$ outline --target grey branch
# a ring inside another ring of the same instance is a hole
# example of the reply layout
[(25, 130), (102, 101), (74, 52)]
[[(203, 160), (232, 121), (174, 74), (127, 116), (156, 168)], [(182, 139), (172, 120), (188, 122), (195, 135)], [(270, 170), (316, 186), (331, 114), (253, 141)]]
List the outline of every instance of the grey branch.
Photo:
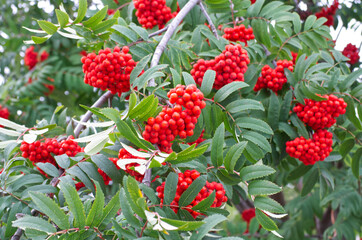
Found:
[[(191, 0), (187, 2), (187, 3), (180, 11), (174, 19), (168, 26), (168, 28), (166, 32), (162, 38), (160, 42), (156, 48), (152, 59), (150, 67), (153, 67), (158, 65), (159, 61), (164, 50), (165, 49), (168, 42), (171, 38), (175, 31), (178, 26), (184, 18), (191, 10), (194, 6), (200, 2), (200, 0)], [(148, 86), (153, 87), (157, 86), (156, 85), (155, 80), (151, 79), (148, 83)]]
[[(106, 103), (109, 98), (113, 96), (113, 94), (109, 91), (108, 91), (102, 95), (91, 107), (99, 107)], [(77, 125), (74, 131), (74, 136), (76, 139), (79, 135), (84, 126), (81, 124), (77, 124)], [(91, 111), (87, 111), (85, 115), (81, 118), (80, 122), (87, 122), (91, 117), (93, 113)]]
[(200, 2), (199, 5), (201, 9), (202, 12), (206, 18), (214, 35), (217, 39), (218, 40), (219, 40), (219, 36), (218, 35), (217, 30), (211, 19), (204, 6), (202, 2)]

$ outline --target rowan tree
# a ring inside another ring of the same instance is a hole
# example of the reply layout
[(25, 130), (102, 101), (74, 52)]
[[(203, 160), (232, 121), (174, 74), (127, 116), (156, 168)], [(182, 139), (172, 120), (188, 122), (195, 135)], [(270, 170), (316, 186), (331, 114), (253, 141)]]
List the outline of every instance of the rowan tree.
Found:
[(330, 31), (340, 20), (345, 27), (352, 21), (359, 27), (362, 15), (358, 1), (346, 3), (336, 1), (325, 7), (318, 1), (212, 0), (102, 0), (102, 4), (81, 0), (77, 1), (48, 1), (50, 7), (45, 8), (39, 3), (24, 1), (4, 2), (0, 19), (4, 27), (0, 31), (0, 72), (2, 79), (0, 91), (0, 239), (237, 239), (355, 239), (361, 235), (362, 212), (360, 164), (362, 156), (362, 108), (360, 103), (362, 96), (360, 60), (357, 47), (347, 43), (344, 51), (335, 50)]

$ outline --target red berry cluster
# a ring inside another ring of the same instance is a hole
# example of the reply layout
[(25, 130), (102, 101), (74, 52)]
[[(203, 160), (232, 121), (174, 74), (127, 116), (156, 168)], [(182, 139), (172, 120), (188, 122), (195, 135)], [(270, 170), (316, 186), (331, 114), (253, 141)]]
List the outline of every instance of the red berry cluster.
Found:
[(333, 26), (334, 22), (334, 16), (338, 8), (339, 4), (337, 0), (334, 0), (333, 4), (330, 7), (326, 8), (322, 8), (320, 12), (319, 12), (314, 15), (318, 18), (324, 17), (328, 19), (327, 20), (324, 24), (324, 25), (329, 26)]
[(213, 87), (215, 89), (219, 89), (224, 86), (232, 82), (237, 81), (244, 81), (244, 74), (248, 68), (247, 66), (250, 62), (247, 52), (240, 44), (233, 45), (229, 44), (223, 52), (218, 56), (214, 59), (210, 60), (199, 59), (196, 64), (193, 65), (193, 69), (190, 72), (197, 84), (202, 85), (203, 77), (206, 71), (210, 69), (216, 71), (216, 76), (215, 81)]
[(34, 46), (30, 46), (32, 47), (27, 48), (25, 52), (24, 63), (27, 67), (28, 65), (29, 70), (33, 69), (38, 62), (40, 62), (44, 61), (48, 58), (49, 54), (45, 51), (44, 50), (40, 56), (40, 60), (38, 57), (38, 53), (34, 51)]
[(246, 29), (245, 25), (241, 24), (240, 26), (236, 26), (233, 28), (225, 28), (224, 31), (225, 34), (222, 37), (230, 41), (235, 41), (233, 42), (239, 41), (244, 42), (247, 46), (247, 41), (254, 39), (255, 39), (255, 37), (253, 33), (253, 29), (251, 27), (247, 28)]
[(108, 9), (107, 12), (108, 15), (112, 15), (117, 11), (114, 9)]
[(115, 47), (112, 54), (111, 49), (107, 48), (104, 50), (100, 50), (97, 55), (94, 53), (89, 53), (86, 57), (82, 57), (83, 69), (84, 74), (85, 72), (84, 82), (94, 87), (104, 90), (108, 89), (114, 94), (118, 93), (120, 96), (124, 92), (129, 91), (130, 87), (130, 75), (132, 71), (136, 65), (136, 62), (132, 59), (132, 55), (128, 53), (130, 49), (126, 46), (122, 48), (122, 51), (119, 47)]
[(253, 4), (257, 1), (255, 0), (250, 0), (252, 5)]
[(144, 139), (154, 144), (158, 144), (161, 151), (167, 152), (171, 152), (172, 141), (178, 136), (183, 139), (194, 134), (194, 130), (197, 120), (201, 113), (201, 111), (206, 105), (203, 93), (193, 84), (186, 86), (182, 85), (178, 85), (173, 89), (170, 90), (167, 95), (171, 104), (175, 104), (175, 107), (163, 107), (162, 111), (155, 118), (151, 117), (148, 120), (143, 133)]
[[(137, 181), (142, 182), (142, 181), (145, 176), (134, 170), (134, 168), (140, 165), (137, 163), (130, 163), (130, 164), (125, 165), (126, 169), (125, 171), (136, 179)], [(120, 149), (118, 157), (120, 159), (144, 159), (140, 157), (137, 157), (131, 154), (125, 149)], [(117, 164), (118, 159), (115, 160), (117, 161), (111, 160), (114, 162), (118, 169), (120, 169)], [(139, 149), (137, 150), (139, 151), (143, 151), (145, 150)]]
[(20, 149), (22, 152), (22, 157), (27, 158), (34, 163), (43, 162), (48, 162), (56, 166), (57, 166), (55, 160), (51, 154), (51, 153), (55, 155), (60, 155), (65, 154), (73, 158), (77, 153), (84, 151), (77, 143), (73, 141), (74, 137), (70, 136), (65, 140), (59, 142), (54, 138), (48, 138), (43, 142), (39, 140), (29, 144), (24, 141), (21, 144)]
[(349, 43), (344, 49), (342, 52), (343, 55), (350, 59), (348, 62), (349, 63), (352, 65), (357, 64), (355, 63), (359, 62), (359, 50), (356, 46)]
[(291, 52), (293, 65), (295, 65), (297, 60), (298, 55), (299, 54), (295, 52)]
[(302, 136), (295, 139), (286, 143), (286, 152), (292, 157), (297, 158), (301, 161), (306, 165), (311, 165), (315, 164), (315, 162), (319, 161), (323, 161), (332, 151), (332, 146), (333, 142), (332, 138), (333, 134), (324, 129), (319, 129), (313, 134), (312, 139), (306, 139)]
[[(211, 207), (215, 208), (220, 206), (229, 199), (225, 196), (225, 191), (221, 183), (211, 182), (206, 182), (206, 185), (204, 186), (196, 197), (189, 205), (184, 208), (190, 212), (193, 217), (195, 218), (201, 214), (195, 211), (191, 210), (192, 207), (197, 205), (200, 202), (206, 198), (214, 191), (216, 192), (215, 199)], [(196, 170), (187, 170), (183, 173), (179, 173), (177, 188), (175, 197), (171, 203), (173, 211), (177, 213), (179, 208), (178, 203), (181, 196), (188, 188), (194, 180), (200, 177), (200, 173)], [(161, 206), (163, 203), (165, 182), (160, 185), (156, 189), (158, 196), (161, 200)]]
[(194, 144), (196, 144), (196, 146), (202, 142), (206, 140), (203, 138), (205, 130), (203, 130), (200, 135), (198, 139), (193, 142), (189, 142), (188, 145), (190, 145), (190, 146)]
[(252, 219), (256, 216), (255, 213), (255, 209), (253, 208), (248, 208), (250, 209), (245, 209), (242, 213), (242, 219), (248, 223), (248, 225), (249, 225)]
[(143, 27), (147, 29), (151, 29), (155, 26), (158, 25), (160, 29), (163, 28), (168, 21), (173, 18), (177, 15), (178, 11), (171, 13), (171, 9), (166, 5), (166, 0), (133, 0), (135, 8), (137, 9), (136, 14), (138, 21)]
[(284, 69), (286, 68), (290, 70), (291, 71), (293, 71), (293, 63), (292, 61), (284, 60), (280, 60), (278, 61), (277, 62), (277, 66), (274, 70), (268, 65), (266, 65), (262, 68), (261, 75), (258, 79), (256, 84), (254, 88), (254, 91), (258, 91), (262, 89), (263, 88), (268, 88), (275, 92), (276, 93), (283, 88), (283, 86), (287, 81), (287, 79), (284, 73)]
[[(10, 114), (8, 109), (5, 107), (3, 107), (0, 103), (0, 117), (6, 119), (8, 119)], [(3, 127), (1, 124), (0, 127)]]
[(339, 98), (333, 95), (324, 95), (323, 98), (326, 98), (326, 100), (320, 101), (316, 101), (309, 99), (304, 99), (305, 105), (299, 103), (292, 109), (298, 115), (299, 119), (315, 130), (323, 128), (327, 128), (331, 126), (336, 123), (336, 118), (341, 114), (345, 114), (347, 105), (343, 98)]

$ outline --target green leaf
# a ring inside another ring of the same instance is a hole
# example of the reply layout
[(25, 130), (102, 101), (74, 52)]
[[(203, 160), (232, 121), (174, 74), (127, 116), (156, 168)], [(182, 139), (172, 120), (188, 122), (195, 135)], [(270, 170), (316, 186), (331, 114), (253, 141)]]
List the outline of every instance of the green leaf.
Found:
[(178, 178), (178, 174), (172, 172), (167, 176), (164, 190), (164, 203), (165, 205), (169, 205), (173, 200), (175, 197), (176, 192), (177, 188)]
[(132, 30), (138, 34), (143, 40), (147, 40), (149, 39), (147, 30), (141, 27), (140, 27), (133, 23), (132, 22), (129, 26)]
[[(102, 21), (105, 17), (107, 13), (108, 7), (107, 5), (104, 7), (94, 15), (90, 18), (87, 21), (83, 22), (83, 26), (89, 28), (91, 28), (95, 26)], [(79, 16), (79, 11), (78, 14)], [(77, 16), (77, 18), (76, 21), (78, 18)]]
[(224, 160), (225, 169), (230, 173), (232, 173), (236, 164), (238, 159), (239, 159), (247, 144), (247, 142), (246, 141), (242, 141), (232, 146), (229, 150)]
[(128, 176), (126, 182), (127, 187), (126, 190), (126, 194), (127, 198), (129, 195), (130, 200), (129, 202), (131, 207), (135, 212), (136, 214), (142, 218), (146, 218), (146, 216), (143, 209), (141, 208), (143, 207), (138, 204), (138, 202), (144, 200), (142, 197), (143, 197), (142, 193), (139, 188), (138, 183), (132, 176)]
[(204, 75), (200, 90), (206, 96), (207, 96), (211, 93), (214, 82), (215, 81), (216, 73), (214, 70), (207, 70)]
[(152, 54), (150, 54), (144, 57), (138, 62), (136, 66), (132, 71), (130, 75), (130, 82), (133, 83), (134, 81), (140, 74), (144, 69), (150, 60), (152, 56)]
[(211, 228), (212, 229), (218, 224), (222, 222), (227, 220), (228, 219), (224, 216), (220, 214), (214, 214), (210, 216), (203, 220), (204, 224), (198, 229), (197, 233), (192, 234), (190, 240), (201, 240), (206, 234), (210, 232)]
[(217, 102), (221, 102), (227, 98), (230, 94), (242, 88), (248, 87), (249, 85), (244, 82), (234, 81), (224, 86), (215, 93), (214, 100)]
[(261, 9), (264, 3), (264, 0), (257, 0), (256, 2), (249, 7), (248, 6), (247, 12), (247, 16), (258, 16)]
[(31, 38), (35, 44), (41, 44), (48, 40), (49, 39), (48, 35), (47, 37), (42, 37), (32, 36)]
[(291, 120), (294, 126), (296, 126), (298, 130), (298, 133), (302, 135), (304, 138), (309, 139), (309, 137), (308, 132), (303, 122), (298, 118), (296, 114), (294, 114), (291, 116)]
[(152, 104), (155, 98), (156, 97), (152, 94), (145, 98), (132, 109), (129, 114), (129, 118), (134, 119), (143, 115)]
[(122, 176), (118, 170), (117, 169), (114, 163), (108, 159), (109, 158), (101, 154), (97, 154), (99, 155), (95, 155), (91, 156), (91, 159), (97, 166), (99, 168), (103, 171), (111, 178), (113, 182), (117, 183), (121, 183), (121, 180)]
[(356, 112), (356, 108), (352, 99), (352, 98), (345, 96), (344, 99), (347, 104), (346, 110), (346, 114), (348, 118), (353, 124), (357, 129), (362, 130), (362, 126), (361, 121), (357, 116)]
[(235, 185), (240, 183), (241, 181), (241, 180), (240, 176), (234, 173), (230, 173), (225, 170), (226, 169), (219, 169), (217, 172), (217, 176), (220, 180), (222, 182), (228, 185)]
[(357, 179), (359, 179), (360, 174), (359, 173), (360, 166), (360, 162), (362, 159), (362, 148), (359, 148), (353, 155), (352, 159), (351, 168), (352, 168), (352, 172)]
[(177, 157), (174, 159), (170, 158), (170, 160), (167, 159), (167, 161), (173, 164), (176, 164), (188, 162), (193, 160), (201, 155), (208, 149), (209, 145), (210, 144), (205, 144), (195, 149), (185, 152), (184, 152), (186, 149), (183, 151), (177, 154)]
[(110, 19), (106, 20), (102, 22), (101, 22), (95, 26), (94, 25), (93, 30), (94, 34), (97, 34), (102, 33), (106, 31), (114, 25), (117, 21), (117, 19)]
[(83, 228), (85, 225), (85, 212), (83, 204), (79, 197), (77, 192), (75, 188), (67, 183), (66, 182), (60, 181), (59, 185), (61, 190), (63, 193), (66, 201), (68, 205), (69, 211), (73, 214), (74, 218), (74, 227)]
[(353, 72), (349, 75), (341, 82), (340, 81), (339, 87), (341, 90), (342, 91), (346, 90), (348, 88), (362, 75), (362, 68), (360, 68)]
[(292, 139), (294, 139), (298, 137), (297, 133), (295, 131), (289, 124), (282, 122), (279, 123), (279, 127), (278, 129), (284, 132)]
[(98, 227), (101, 221), (100, 215), (101, 217), (103, 214), (103, 210), (105, 198), (100, 186), (98, 182), (95, 181), (96, 189), (96, 194), (95, 199), (88, 215), (86, 219), (86, 226), (93, 227)]
[(215, 199), (216, 194), (214, 190), (207, 198), (203, 199), (203, 200), (193, 207), (192, 206), (192, 210), (197, 211), (204, 211), (210, 208), (213, 203)]
[(67, 25), (69, 21), (69, 17), (68, 14), (60, 10), (57, 9), (55, 10), (58, 21), (61, 27), (62, 28), (63, 28)]
[(315, 15), (310, 15), (306, 20), (304, 26), (304, 31), (306, 31), (310, 29), (312, 27), (316, 20), (317, 19)]
[(40, 163), (42, 162), (36, 164), (36, 165), (47, 174), (53, 177), (58, 177), (59, 175), (58, 170), (53, 164), (46, 162), (48, 163)]
[(140, 223), (138, 219), (134, 216), (134, 213), (131, 208), (125, 194), (125, 190), (121, 188), (120, 193), (120, 203), (122, 211), (122, 213), (126, 219), (129, 224), (133, 227), (137, 228), (140, 227)]
[(346, 157), (346, 156), (353, 148), (355, 144), (355, 140), (352, 138), (347, 138), (349, 139), (344, 139), (344, 140), (341, 145), (339, 151), (343, 158)]
[(303, 179), (303, 187), (301, 192), (301, 196), (305, 196), (306, 195), (311, 191), (318, 180), (319, 176), (319, 173), (317, 169), (314, 169), (308, 176)]
[(239, 127), (253, 130), (262, 132), (268, 134), (272, 135), (273, 133), (273, 131), (267, 123), (259, 119), (251, 117), (241, 117), (237, 119), (236, 118), (236, 123)]
[(87, 11), (87, 0), (79, 0), (79, 4), (78, 13), (76, 18), (73, 23), (74, 24), (81, 22), (85, 16)]
[[(152, 145), (144, 140), (142, 142), (141, 140), (135, 133), (131, 128), (126, 122), (119, 119), (116, 123), (118, 129), (122, 136), (123, 136), (138, 147), (145, 150), (146, 150), (153, 146)], [(132, 127), (134, 128), (133, 125)]]
[[(268, 27), (266, 22), (264, 20), (256, 19), (257, 20), (253, 20), (251, 25), (254, 31), (254, 33), (256, 40), (262, 43), (267, 47), (270, 48), (271, 46), (270, 35), (268, 31)], [(255, 5), (254, 3), (252, 6)]]
[(186, 72), (182, 72), (182, 75), (186, 86), (189, 85), (193, 84), (197, 85), (196, 84), (193, 78), (190, 74)]
[(101, 219), (100, 224), (102, 224), (107, 225), (111, 220), (111, 219), (115, 217), (117, 213), (120, 208), (119, 193), (120, 192), (117, 192), (108, 203), (106, 207), (103, 210), (103, 215)]
[(295, 11), (293, 14), (293, 23), (294, 31), (295, 33), (299, 33), (301, 29), (301, 20), (299, 14), (298, 15)]
[(225, 130), (224, 123), (221, 123), (217, 129), (216, 130), (212, 140), (211, 155), (211, 162), (212, 162), (214, 166), (221, 166), (223, 162), (223, 152), (224, 138)]
[(35, 192), (29, 192), (29, 194), (33, 201), (36, 205), (38, 209), (45, 214), (61, 229), (66, 229), (70, 228), (70, 225), (67, 217), (65, 214), (55, 202), (55, 201), (51, 199), (45, 195), (41, 193)]
[(204, 224), (204, 222), (198, 221), (182, 221), (173, 219), (163, 218), (162, 217), (162, 221), (163, 221), (176, 227), (178, 227), (177, 231), (189, 231), (194, 230), (198, 228)]
[(256, 196), (254, 200), (254, 204), (256, 208), (258, 208), (262, 210), (265, 210), (272, 213), (285, 213), (285, 211), (284, 209), (279, 203), (272, 199), (267, 197), (261, 196)]
[(291, 172), (290, 173), (287, 178), (289, 180), (287, 181), (292, 181), (298, 179), (308, 172), (313, 166), (314, 165), (306, 165), (302, 164), (300, 165)]
[(243, 181), (249, 181), (254, 179), (263, 177), (275, 173), (275, 170), (272, 168), (268, 166), (264, 165), (249, 165), (251, 166), (247, 166), (241, 169), (240, 174), (241, 177)]
[(242, 100), (237, 100), (230, 103), (226, 106), (226, 110), (230, 112), (231, 113), (238, 113), (242, 111), (249, 110), (259, 110), (264, 111), (264, 109), (263, 105), (259, 101), (251, 99), (240, 99)]
[(64, 169), (68, 169), (70, 165), (70, 161), (69, 157), (65, 154), (61, 155), (54, 156), (54, 158), (57, 163), (60, 167)]
[(254, 143), (267, 152), (272, 152), (270, 144), (264, 136), (256, 132), (248, 131), (244, 131), (242, 134), (242, 136), (243, 138), (248, 140)]
[(202, 176), (200, 176), (191, 183), (191, 184), (186, 190), (180, 197), (179, 202), (179, 206), (186, 206), (190, 204), (205, 185), (206, 183), (206, 178)]
[(119, 25), (116, 25), (112, 26), (112, 29), (116, 30), (118, 33), (126, 37), (132, 41), (132, 42), (136, 42), (138, 38), (137, 34), (132, 30), (124, 26)]
[(12, 225), (14, 227), (20, 228), (24, 230), (25, 229), (34, 229), (36, 230), (45, 232), (49, 234), (57, 232), (56, 231), (56, 229), (52, 224), (41, 218), (37, 217), (29, 216), (27, 215), (13, 222)]
[[(280, 109), (280, 103), (277, 96), (275, 96), (277, 95), (272, 93), (270, 97), (268, 112), (268, 122), (273, 129), (277, 129), (278, 128)], [(269, 134), (273, 134), (273, 131), (272, 133)]]
[(176, 85), (181, 84), (181, 77), (180, 75), (175, 69), (171, 68), (170, 69), (172, 75), (173, 85), (176, 86)]
[(59, 28), (52, 23), (44, 20), (38, 20), (37, 22), (41, 29), (48, 33), (50, 35), (52, 35), (57, 32), (58, 29)]
[(273, 231), (278, 230), (278, 228), (274, 221), (272, 220), (265, 214), (260, 210), (259, 209), (255, 209), (256, 218), (263, 228), (269, 231)]
[(248, 186), (248, 191), (250, 195), (271, 195), (277, 193), (281, 191), (281, 187), (280, 187), (273, 183), (269, 181), (263, 180), (255, 180), (251, 182), (250, 182)]

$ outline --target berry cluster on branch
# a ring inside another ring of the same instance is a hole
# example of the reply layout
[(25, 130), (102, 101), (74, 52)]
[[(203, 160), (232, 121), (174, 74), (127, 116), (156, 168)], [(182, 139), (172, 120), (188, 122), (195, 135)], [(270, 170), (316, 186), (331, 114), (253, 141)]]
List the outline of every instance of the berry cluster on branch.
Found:
[[(212, 208), (219, 207), (229, 199), (226, 197), (224, 188), (221, 183), (211, 182), (211, 183), (207, 181), (204, 187), (200, 191), (194, 200), (188, 205), (184, 208), (195, 218), (201, 214), (201, 213), (192, 210), (191, 208), (195, 206), (200, 202), (206, 198), (215, 190), (215, 198), (211, 206)], [(180, 198), (183, 193), (187, 190), (194, 180), (200, 177), (200, 173), (196, 170), (187, 170), (183, 173), (179, 173), (177, 188), (175, 197), (171, 203), (171, 208), (176, 214), (179, 209), (184, 207), (178, 207)], [(161, 205), (163, 205), (164, 197), (164, 193), (165, 181), (160, 185), (156, 189), (158, 196), (161, 200)]]
[(246, 233), (250, 232), (249, 231), (249, 228), (251, 220), (256, 216), (255, 212), (255, 208), (248, 208), (250, 209), (245, 209), (242, 213), (241, 215), (243, 220), (247, 223), (247, 228), (245, 232)]
[(300, 120), (315, 131), (311, 139), (306, 139), (302, 136), (286, 143), (286, 152), (292, 157), (298, 158), (301, 161), (306, 165), (311, 165), (318, 161), (323, 161), (329, 155), (332, 150), (333, 139), (333, 134), (324, 129), (330, 127), (336, 123), (336, 118), (340, 115), (345, 113), (347, 105), (344, 100), (333, 95), (325, 95), (321, 97), (327, 99), (322, 101), (315, 101), (311, 99), (304, 99), (305, 105), (297, 103), (293, 110), (296, 113)]
[(325, 8), (325, 7), (321, 9), (322, 10), (314, 15), (318, 18), (324, 17), (328, 19), (327, 20), (324, 24), (324, 25), (329, 26), (333, 26), (334, 24), (334, 17), (339, 5), (338, 0), (334, 0), (333, 4), (329, 7)]
[(253, 29), (251, 27), (247, 28), (246, 29), (245, 25), (241, 24), (242, 25), (236, 26), (233, 28), (225, 28), (224, 31), (225, 34), (222, 37), (230, 41), (235, 41), (233, 42), (239, 41), (244, 42), (247, 47), (247, 41), (255, 39), (255, 37), (253, 33)]
[(244, 81), (244, 74), (247, 70), (248, 66), (247, 66), (250, 62), (247, 52), (240, 44), (232, 45), (234, 44), (229, 44), (221, 54), (214, 59), (208, 60), (200, 59), (193, 65), (193, 69), (190, 72), (194, 79), (197, 84), (200, 85), (202, 84), (204, 74), (208, 70), (212, 70), (216, 71), (216, 76), (213, 88), (217, 90), (230, 83), (236, 81)]
[(286, 143), (286, 152), (292, 157), (297, 158), (301, 161), (306, 165), (313, 165), (318, 161), (322, 161), (332, 152), (333, 134), (324, 129), (318, 129), (313, 135), (311, 139), (306, 139), (302, 136), (295, 139)]
[(284, 84), (287, 82), (287, 78), (284, 73), (284, 69), (286, 68), (290, 70), (291, 71), (293, 71), (293, 61), (283, 60), (279, 60), (275, 69), (273, 69), (268, 65), (266, 65), (262, 68), (261, 75), (258, 79), (256, 84), (254, 88), (254, 91), (258, 91), (264, 88), (268, 88), (275, 92), (276, 93), (282, 89)]
[(339, 98), (334, 95), (325, 95), (321, 97), (327, 99), (322, 101), (316, 101), (309, 99), (304, 99), (304, 105), (299, 103), (292, 109), (298, 115), (299, 119), (309, 126), (314, 130), (331, 127), (332, 125), (336, 123), (336, 119), (339, 115), (343, 115), (346, 111), (347, 105), (343, 99), (344, 98)]
[[(6, 119), (8, 119), (10, 115), (10, 114), (9, 110), (5, 107), (3, 107), (0, 103), (0, 117)], [(3, 127), (1, 124), (0, 127)]]
[(176, 16), (179, 10), (179, 7), (176, 12), (172, 13), (170, 8), (166, 4), (166, 0), (133, 0), (136, 10), (136, 14), (138, 21), (143, 27), (147, 29), (151, 29), (157, 25), (158, 25), (159, 29), (163, 28), (168, 21)]
[(147, 122), (143, 136), (145, 140), (158, 145), (161, 151), (167, 152), (171, 152), (172, 141), (178, 136), (183, 139), (194, 134), (194, 129), (202, 110), (206, 105), (203, 93), (193, 84), (186, 86), (182, 85), (178, 85), (173, 89), (170, 90), (167, 95), (171, 104), (175, 105), (172, 107), (164, 107), (157, 117), (150, 117)]
[(107, 48), (104, 50), (99, 50), (98, 55), (94, 53), (89, 53), (86, 57), (82, 57), (83, 69), (84, 74), (85, 72), (84, 82), (94, 87), (102, 89), (103, 91), (107, 89), (113, 94), (121, 95), (122, 93), (130, 90), (130, 75), (132, 71), (136, 65), (136, 62), (132, 59), (132, 55), (128, 53), (130, 49), (126, 46), (124, 46), (121, 51), (120, 47), (115, 47), (112, 53), (111, 49)]
[[(65, 140), (59, 141), (54, 138), (47, 138), (44, 140), (39, 140), (32, 143), (28, 143), (24, 141), (21, 144), (20, 149), (22, 153), (22, 157), (27, 158), (34, 164), (40, 162), (44, 163), (48, 162), (57, 167), (57, 163), (52, 155), (61, 155), (65, 154), (70, 157), (73, 157), (80, 152), (83, 152), (83, 148), (80, 147), (77, 142), (73, 142), (74, 136), (70, 136)], [(44, 176), (45, 174), (39, 168), (38, 169)]]
[(348, 62), (349, 63), (352, 65), (353, 65), (359, 62), (359, 49), (354, 45), (350, 43), (343, 49), (342, 54), (346, 57), (350, 59)]
[(46, 60), (48, 58), (49, 54), (45, 51), (43, 51), (38, 57), (38, 52), (35, 52), (34, 50), (34, 46), (30, 46), (30, 47), (26, 49), (24, 59), (24, 63), (29, 69), (30, 70), (34, 68), (38, 62), (42, 62)]

